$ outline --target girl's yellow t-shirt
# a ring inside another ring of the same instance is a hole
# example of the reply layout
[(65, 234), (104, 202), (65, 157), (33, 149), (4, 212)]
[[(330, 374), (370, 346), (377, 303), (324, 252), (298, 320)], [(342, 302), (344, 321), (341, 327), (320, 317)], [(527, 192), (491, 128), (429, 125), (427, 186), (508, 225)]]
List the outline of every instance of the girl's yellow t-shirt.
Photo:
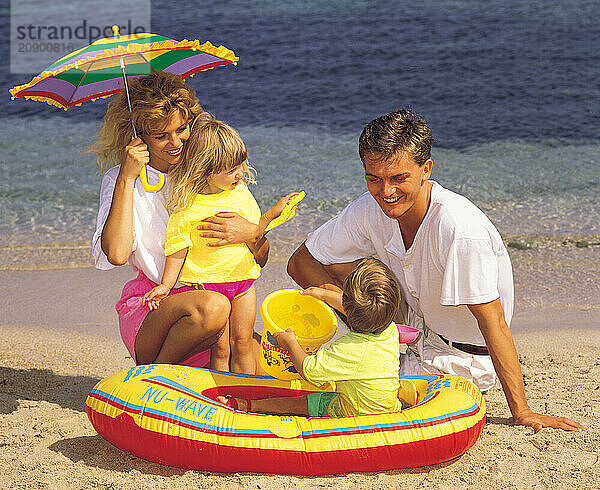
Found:
[(258, 224), (261, 214), (259, 207), (246, 185), (240, 182), (233, 190), (208, 195), (198, 194), (189, 208), (172, 214), (169, 219), (167, 227), (167, 238), (165, 248), (165, 255), (170, 255), (184, 248), (189, 247), (179, 280), (183, 284), (224, 283), (258, 278), (260, 274), (260, 267), (256, 262), (252, 253), (245, 243), (227, 245), (218, 247), (209, 247), (205, 244), (216, 240), (212, 238), (202, 238), (197, 227), (202, 220), (219, 212), (233, 211), (253, 223)]

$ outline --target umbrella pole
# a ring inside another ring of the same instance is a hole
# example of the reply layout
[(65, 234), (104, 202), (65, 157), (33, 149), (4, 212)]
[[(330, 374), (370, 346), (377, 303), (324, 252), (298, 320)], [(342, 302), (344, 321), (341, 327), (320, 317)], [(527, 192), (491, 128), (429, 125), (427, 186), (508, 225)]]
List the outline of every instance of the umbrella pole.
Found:
[[(140, 172), (140, 179), (143, 186), (146, 191), (151, 192), (155, 192), (159, 190), (163, 187), (164, 183), (164, 175), (160, 174), (158, 183), (155, 185), (150, 185), (147, 179), (146, 166), (144, 165)], [(125, 91), (130, 112), (132, 115), (132, 107), (127, 83), (126, 72), (125, 64), (123, 58), (120, 58), (120, 64), (122, 72), (124, 83)], [(131, 118), (134, 139), (138, 137), (133, 118)]]
[[(132, 114), (132, 107), (129, 93), (128, 88), (126, 74), (126, 70), (125, 66), (124, 61), (121, 57), (120, 60), (120, 64), (122, 72), (125, 90), (126, 95), (129, 109), (130, 110), (130, 114)], [(133, 119), (131, 120), (132, 124), (134, 138), (137, 138), (137, 132), (134, 124)]]

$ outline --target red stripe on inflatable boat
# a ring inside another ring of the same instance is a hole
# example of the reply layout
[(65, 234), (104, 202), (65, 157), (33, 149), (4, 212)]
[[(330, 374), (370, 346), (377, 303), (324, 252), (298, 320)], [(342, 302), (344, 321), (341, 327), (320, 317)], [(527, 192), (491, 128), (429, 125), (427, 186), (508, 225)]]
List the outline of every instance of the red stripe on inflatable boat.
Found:
[(117, 401), (104, 396), (97, 393), (89, 393), (88, 397), (94, 398), (105, 403), (117, 408), (125, 412), (132, 413), (141, 413), (141, 410), (136, 410), (129, 406), (122, 404)]
[[(89, 397), (96, 399), (123, 411), (116, 419), (129, 417), (133, 424), (132, 414), (139, 414), (143, 411), (134, 409), (129, 406), (124, 405), (116, 401), (95, 393), (90, 393)], [(144, 417), (162, 421), (184, 428), (187, 428), (196, 431), (200, 430), (198, 426), (186, 423), (179, 417), (174, 414), (170, 417), (166, 417), (149, 411), (144, 411)], [(259, 438), (278, 438), (277, 434), (269, 433), (265, 433), (257, 434), (238, 431), (233, 436), (236, 437)], [(212, 429), (209, 427), (202, 427), (202, 432), (209, 434), (224, 436), (232, 436), (231, 432)], [(165, 438), (173, 436), (162, 434)], [(90, 409), (86, 407), (89, 413)], [(264, 414), (255, 414), (259, 416)]]
[[(340, 430), (330, 429), (319, 433), (298, 435), (293, 438), (313, 439), (322, 437), (359, 435), (380, 432), (407, 430), (432, 426), (450, 421), (472, 416), (480, 412), (480, 407), (476, 405), (473, 410), (469, 412), (460, 413), (453, 416), (446, 416), (420, 423), (414, 423), (404, 426), (393, 424), (389, 426), (378, 426), (365, 428), (354, 430)], [(202, 432), (215, 435), (267, 439), (280, 437), (272, 433), (257, 433), (237, 431), (233, 434), (228, 431), (223, 431), (217, 430), (207, 427), (203, 427)], [(144, 417), (159, 420), (185, 428), (193, 430), (199, 430), (198, 426), (186, 423), (176, 416), (168, 417), (148, 411), (144, 411)], [(96, 393), (90, 393), (90, 396), (124, 411), (124, 413), (120, 416), (129, 417), (133, 414), (141, 413), (141, 410), (136, 410), (108, 398), (102, 396)], [(172, 436), (163, 435), (167, 438)], [(265, 415), (263, 414), (252, 414), (255, 415)]]
[(396, 425), (392, 425), (388, 427), (376, 427), (360, 429), (354, 431), (329, 429), (325, 434), (307, 434), (303, 435), (303, 439), (337, 436), (374, 433), (375, 432), (380, 432), (404, 430), (408, 430), (418, 428), (422, 428), (441, 424), (450, 421), (472, 416), (480, 412), (480, 407), (476, 405), (476, 408), (469, 412), (461, 413), (451, 417), (447, 416), (421, 423), (412, 423), (406, 426)]
[(349, 465), (352, 471), (376, 471), (423, 466), (445, 462), (463, 454), (475, 443), (485, 424), (485, 418), (466, 430), (428, 440), (415, 441), (403, 444), (312, 453), (298, 451), (270, 450), (227, 446), (164, 435), (138, 427), (130, 415), (123, 413), (116, 420), (86, 407), (89, 418), (99, 434), (121, 449), (148, 460), (167, 465), (198, 470), (225, 472), (261, 472), (306, 475), (322, 475), (349, 472)]

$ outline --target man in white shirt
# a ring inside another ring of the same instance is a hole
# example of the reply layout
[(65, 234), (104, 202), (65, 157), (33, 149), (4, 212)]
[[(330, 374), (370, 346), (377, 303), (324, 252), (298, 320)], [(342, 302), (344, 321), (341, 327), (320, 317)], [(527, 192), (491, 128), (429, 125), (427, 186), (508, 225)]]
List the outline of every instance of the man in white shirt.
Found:
[(532, 426), (536, 431), (545, 426), (573, 430), (582, 426), (568, 419), (534, 413), (527, 405), (520, 366), (509, 327), (513, 309), (513, 281), (510, 260), (498, 232), (485, 215), (467, 199), (429, 180), (433, 165), (431, 158), (432, 133), (425, 121), (408, 110), (400, 110), (375, 119), (364, 128), (359, 141), (359, 152), (364, 168), (368, 191), (350, 204), (346, 209), (313, 232), (291, 257), (288, 266), (289, 275), (303, 288), (328, 284), (340, 285), (357, 261), (367, 256), (377, 256), (396, 274), (408, 306), (406, 321), (422, 328), (422, 336), (401, 360), (401, 374), (416, 374), (441, 372), (461, 375), (471, 380), (483, 391), (493, 386), (497, 372), (516, 424)]

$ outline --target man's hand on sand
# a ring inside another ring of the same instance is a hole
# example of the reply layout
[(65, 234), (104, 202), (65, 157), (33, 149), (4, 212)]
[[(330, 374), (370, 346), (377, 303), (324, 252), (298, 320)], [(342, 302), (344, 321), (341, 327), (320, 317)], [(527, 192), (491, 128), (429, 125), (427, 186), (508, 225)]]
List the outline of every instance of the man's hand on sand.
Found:
[(568, 431), (573, 431), (579, 429), (587, 429), (584, 426), (565, 417), (558, 417), (547, 415), (539, 414), (529, 410), (514, 417), (515, 425), (520, 425), (532, 427), (536, 433), (537, 432), (544, 427), (548, 427), (562, 429)]

